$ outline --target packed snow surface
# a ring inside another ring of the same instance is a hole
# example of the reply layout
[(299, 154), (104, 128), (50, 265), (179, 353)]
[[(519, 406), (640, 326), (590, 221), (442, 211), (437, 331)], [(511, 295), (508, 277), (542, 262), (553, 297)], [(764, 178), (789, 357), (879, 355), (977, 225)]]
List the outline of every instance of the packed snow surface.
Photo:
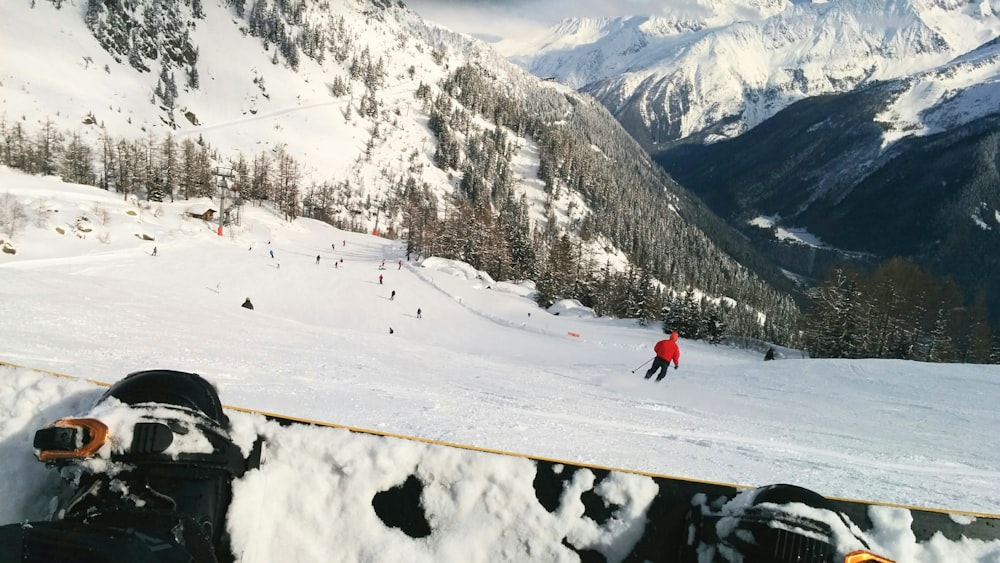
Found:
[[(639, 327), (634, 320), (595, 318), (577, 303), (562, 302), (549, 312), (534, 304), (529, 280), (494, 280), (460, 262), (405, 254), (405, 243), (342, 230), (311, 220), (284, 221), (266, 207), (244, 207), (241, 226), (224, 227), (185, 215), (190, 202), (140, 204), (101, 190), (0, 169), (0, 200), (20, 202), (24, 217), (13, 232), (0, 232), (0, 361), (111, 383), (136, 370), (163, 368), (197, 372), (216, 384), (224, 403), (360, 428), (597, 465), (747, 485), (790, 482), (832, 496), (991, 513), (1000, 513), (1000, 412), (1000, 368), (989, 366), (881, 360), (815, 360), (789, 352), (766, 364), (760, 353), (680, 339), (680, 367), (658, 384), (642, 377), (662, 327)], [(343, 430), (301, 428), (272, 443), (272, 473), (244, 477), (229, 519), (239, 548), (261, 560), (355, 560), (363, 558), (486, 561), (505, 540), (499, 527), (512, 524), (500, 514), (520, 506), (526, 460), (357, 435)], [(103, 389), (86, 382), (4, 367), (0, 372), (0, 524), (48, 517), (49, 501), (37, 497), (57, 478), (31, 455), (33, 430), (59, 417), (86, 412)], [(419, 543), (364, 512), (362, 494), (391, 487), (418, 467), (467, 476), (432, 500), (441, 521), (479, 527), (467, 542)], [(904, 510), (885, 506), (872, 514), (889, 530), (873, 542), (911, 555), (906, 561), (1000, 561), (1000, 541), (908, 545)], [(280, 434), (259, 417), (233, 412), (236, 433)], [(496, 486), (486, 498), (512, 500), (474, 509), (462, 503), (484, 486), (483, 474)], [(270, 533), (289, 518), (308, 523), (292, 543)], [(573, 526), (549, 520), (566, 516), (529, 514), (520, 526)], [(545, 559), (574, 561), (556, 545)], [(641, 500), (641, 480), (620, 485)], [(317, 458), (325, 464), (303, 472), (297, 463)], [(349, 481), (331, 482), (324, 468)], [(254, 311), (239, 306), (250, 297)], [(577, 529), (577, 538), (597, 532)]]

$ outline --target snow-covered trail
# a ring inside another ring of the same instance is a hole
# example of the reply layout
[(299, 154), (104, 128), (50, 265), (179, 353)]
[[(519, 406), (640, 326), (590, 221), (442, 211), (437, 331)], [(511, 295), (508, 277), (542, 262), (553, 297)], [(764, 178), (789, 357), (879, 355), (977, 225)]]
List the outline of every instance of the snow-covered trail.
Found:
[[(663, 336), (658, 327), (638, 328), (634, 322), (550, 314), (534, 306), (524, 286), (478, 278), (468, 267), (449, 261), (406, 262), (403, 244), (300, 219), (290, 225), (261, 208), (246, 207), (243, 228), (221, 238), (199, 221), (178, 219), (183, 204), (164, 204), (165, 214), (138, 219), (125, 213), (130, 204), (111, 198), (100, 200), (112, 213), (109, 244), (33, 228), (22, 236), (21, 252), (0, 262), (0, 360), (111, 382), (132, 371), (160, 367), (199, 372), (217, 384), (225, 403), (364, 428), (608, 466), (751, 485), (789, 481), (835, 496), (1000, 513), (1000, 451), (992, 446), (1000, 421), (996, 407), (1000, 389), (997, 367), (866, 360), (782, 360), (765, 363), (754, 353), (681, 339), (681, 368), (657, 385), (630, 371), (651, 357), (651, 345)], [(42, 179), (26, 179), (31, 185), (13, 194), (54, 187), (45, 193), (53, 206), (85, 206)], [(152, 244), (135, 238), (137, 230), (157, 237), (158, 257), (149, 256)], [(247, 295), (256, 304), (253, 312), (239, 307)], [(107, 196), (103, 191), (78, 188), (98, 199)]]

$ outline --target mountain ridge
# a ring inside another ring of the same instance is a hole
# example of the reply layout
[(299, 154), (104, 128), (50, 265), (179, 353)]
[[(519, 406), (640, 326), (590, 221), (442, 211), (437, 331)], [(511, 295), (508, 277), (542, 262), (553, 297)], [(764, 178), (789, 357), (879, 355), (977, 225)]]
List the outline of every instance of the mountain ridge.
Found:
[[(552, 76), (596, 97), (617, 116), (631, 114), (639, 120), (625, 127), (651, 151), (723, 123), (734, 121), (720, 134), (729, 138), (746, 131), (796, 100), (813, 95), (848, 91), (867, 82), (899, 78), (936, 67), (1000, 35), (1000, 19), (988, 8), (986, 14), (975, 14), (961, 5), (942, 5), (901, 0), (859, 0), (817, 4), (785, 3), (749, 12), (729, 4), (702, 4), (709, 14), (693, 19), (658, 17), (611, 18), (591, 23), (602, 31), (574, 39), (570, 33), (584, 24), (554, 26), (543, 40), (505, 48), (509, 58), (540, 76)], [(673, 21), (688, 21), (684, 33), (670, 34), (663, 30), (681, 30)], [(633, 45), (637, 52), (620, 49), (621, 44)]]
[[(11, 33), (3, 33), (4, 52), (14, 52), (31, 38), (58, 34), (63, 40), (53, 50), (36, 53), (52, 67), (45, 80), (37, 80), (37, 59), (14, 57), (2, 82), (5, 136), (36, 136), (21, 123), (29, 114), (37, 131), (69, 128), (74, 142), (90, 143), (98, 184), (128, 196), (146, 197), (152, 187), (164, 198), (216, 190), (210, 164), (230, 166), (241, 197), (255, 203), (271, 198), (288, 218), (303, 212), (353, 230), (409, 235), (419, 251), (461, 254), (472, 262), (491, 262), (498, 276), (513, 263), (517, 276), (540, 278), (546, 294), (594, 299), (595, 278), (647, 270), (642, 291), (682, 291), (692, 286), (716, 300), (728, 298), (773, 309), (772, 318), (789, 314), (795, 309), (773, 286), (791, 285), (734, 234), (664, 174), (600, 105), (561, 86), (536, 79), (481, 43), (425, 22), (399, 4), (359, 1), (282, 13), (279, 3), (230, 1), (211, 3), (177, 0), (137, 5), (120, 15), (106, 4), (37, 3), (35, 8), (3, 7)], [(184, 8), (191, 56), (178, 62), (158, 56), (159, 27), (147, 25), (172, 5)], [(480, 224), (483, 234), (502, 227), (511, 231), (463, 241), (453, 236), (417, 236), (417, 217), (456, 218), (452, 230)], [(199, 174), (149, 173), (156, 167), (145, 163), (174, 142), (200, 159)], [(513, 259), (511, 249), (495, 243), (537, 244), (544, 240), (543, 253)], [(695, 263), (672, 251), (677, 248), (711, 257)], [(489, 217), (473, 219), (476, 204), (490, 207)], [(641, 316), (654, 317), (660, 313), (649, 299)], [(495, 245), (509, 256), (499, 260), (485, 252)], [(143, 139), (143, 147), (114, 137), (124, 134)], [(746, 256), (754, 274), (730, 256)], [(573, 243), (576, 253), (549, 251)], [(749, 327), (758, 314), (741, 311)], [(42, 164), (38, 171), (51, 174), (56, 165)], [(114, 50), (99, 39), (117, 37)]]
[[(997, 48), (1000, 10), (988, 3), (971, 4), (901, 0), (850, 0), (841, 2), (781, 4), (773, 13), (759, 12), (745, 20), (729, 17), (731, 4), (702, 4), (719, 25), (677, 36), (656, 35), (634, 18), (604, 24), (605, 33), (593, 33), (590, 39), (563, 37), (563, 48), (512, 59), (539, 74), (561, 76), (601, 101), (672, 177), (706, 201), (711, 208), (792, 273), (815, 279), (828, 267), (842, 260), (864, 269), (901, 255), (939, 276), (956, 278), (970, 297), (981, 284), (1000, 284), (994, 265), (976, 249), (992, 246), (1000, 225), (996, 198), (981, 186), (996, 174), (990, 146), (1000, 94)], [(799, 249), (760, 232), (752, 223), (762, 217), (776, 228), (806, 230), (826, 244)], [(623, 53), (614, 43), (630, 34), (644, 35), (645, 55)], [(1000, 319), (1000, 301), (992, 299), (993, 316)], [(593, 69), (584, 65), (613, 59)], [(929, 169), (930, 160), (947, 170)], [(562, 76), (552, 65), (565, 65)]]

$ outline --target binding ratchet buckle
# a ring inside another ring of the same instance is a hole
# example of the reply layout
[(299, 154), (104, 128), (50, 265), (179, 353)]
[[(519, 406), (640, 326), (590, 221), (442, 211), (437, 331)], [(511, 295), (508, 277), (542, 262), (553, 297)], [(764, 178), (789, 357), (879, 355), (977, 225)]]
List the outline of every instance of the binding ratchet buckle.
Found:
[(847, 554), (844, 558), (844, 563), (894, 563), (892, 560), (876, 555), (868, 551), (862, 550), (858, 550)]
[(99, 420), (91, 418), (63, 418), (53, 423), (49, 427), (36, 431), (33, 447), (37, 450), (36, 456), (39, 460), (45, 462), (66, 459), (77, 459), (93, 457), (101, 446), (106, 442), (108, 435), (108, 427)]

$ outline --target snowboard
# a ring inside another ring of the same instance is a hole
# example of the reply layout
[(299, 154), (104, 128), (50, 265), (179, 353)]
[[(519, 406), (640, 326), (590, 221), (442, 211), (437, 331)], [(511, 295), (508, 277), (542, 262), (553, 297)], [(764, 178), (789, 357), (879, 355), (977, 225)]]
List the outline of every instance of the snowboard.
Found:
[[(10, 470), (24, 478), (22, 511), (0, 511), (0, 560), (49, 561), (52, 557), (29, 558), (54, 541), (59, 544), (58, 560), (243, 561), (534, 561), (730, 563), (787, 562), (983, 561), (1000, 556), (1000, 515), (966, 513), (826, 497), (788, 483), (751, 487), (631, 471), (434, 441), (232, 407), (223, 409), (212, 385), (196, 375), (160, 370), (133, 373), (111, 386), (67, 377), (55, 378), (37, 370), (0, 366), (3, 389), (17, 389), (24, 397), (67, 397), (42, 409), (28, 401), (25, 412), (7, 413), (26, 428), (16, 439), (2, 435), (0, 465), (15, 456), (21, 463)], [(118, 554), (116, 558), (71, 558), (83, 552)]]

